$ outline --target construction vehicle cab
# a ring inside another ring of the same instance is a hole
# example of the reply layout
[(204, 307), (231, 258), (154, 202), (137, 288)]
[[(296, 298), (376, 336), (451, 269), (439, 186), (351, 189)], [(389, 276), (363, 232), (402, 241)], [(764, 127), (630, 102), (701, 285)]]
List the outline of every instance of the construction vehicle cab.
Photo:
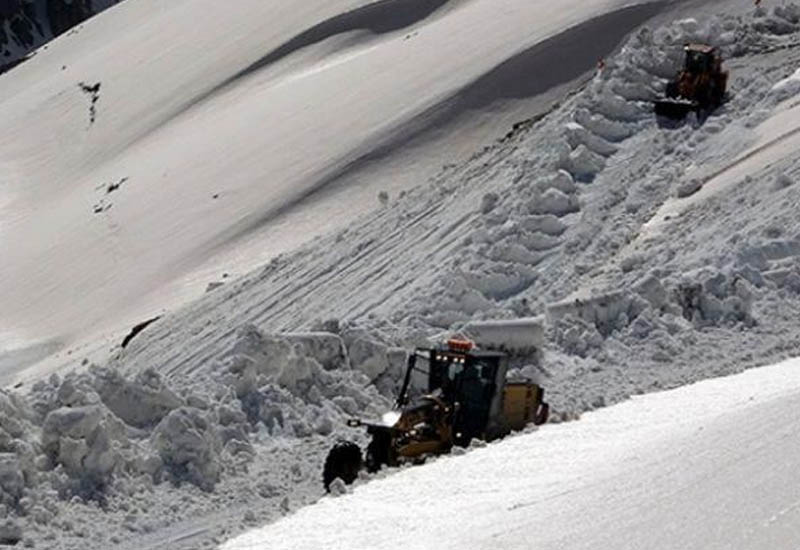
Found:
[(470, 342), (450, 341), (446, 348), (417, 349), (411, 357), (398, 403), (400, 408), (409, 404), (410, 378), (416, 368), (427, 374), (427, 392), (432, 395), (440, 391), (444, 402), (454, 404), (452, 424), (454, 444), (466, 446), (473, 438), (490, 439), (504, 431), (502, 418), (503, 392), (507, 371), (507, 354), (499, 352), (475, 350)]
[(684, 71), (694, 74), (708, 73), (720, 68), (715, 66), (715, 62), (719, 62), (719, 57), (715, 55), (715, 49), (711, 46), (699, 44), (687, 44), (684, 48), (686, 55), (684, 67)]
[(728, 73), (722, 69), (722, 59), (716, 47), (704, 44), (687, 44), (684, 46), (685, 56), (684, 65), (675, 78), (667, 84), (665, 92), (666, 98), (659, 100), (655, 102), (655, 111), (657, 115), (673, 119), (680, 119), (686, 116), (690, 111), (701, 112), (708, 112), (716, 108), (723, 103), (727, 91)]
[[(543, 400), (543, 388), (531, 381), (507, 382), (508, 356), (505, 352), (477, 349), (470, 341), (450, 340), (445, 347), (417, 348), (409, 357), (405, 374), (395, 409), (378, 422), (368, 422), (358, 419), (347, 421), (350, 427), (365, 427), (371, 439), (362, 465), (360, 449), (353, 443), (340, 441), (331, 451), (325, 463), (323, 478), (326, 489), (337, 476), (347, 483), (353, 482), (361, 465), (373, 473), (386, 465), (395, 466), (403, 462), (423, 460), (425, 455), (447, 453), (454, 445), (467, 446), (473, 439), (492, 440), (525, 427), (528, 423), (541, 424), (547, 421), (549, 407)], [(421, 378), (424, 382), (416, 386), (411, 382)]]

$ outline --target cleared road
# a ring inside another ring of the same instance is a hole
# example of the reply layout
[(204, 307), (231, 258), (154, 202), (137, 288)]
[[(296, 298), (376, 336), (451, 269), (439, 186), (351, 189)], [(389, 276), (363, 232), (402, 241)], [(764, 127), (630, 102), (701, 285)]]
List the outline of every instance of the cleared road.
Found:
[(352, 494), (336, 499), (330, 497), (277, 523), (249, 533), (222, 545), (222, 550), (276, 549), (466, 549), (654, 549), (788, 549), (800, 542), (800, 489), (796, 473), (800, 467), (800, 359), (645, 397), (586, 415), (580, 422), (547, 426), (535, 433), (515, 437), (459, 457), (453, 456), (357, 487)]

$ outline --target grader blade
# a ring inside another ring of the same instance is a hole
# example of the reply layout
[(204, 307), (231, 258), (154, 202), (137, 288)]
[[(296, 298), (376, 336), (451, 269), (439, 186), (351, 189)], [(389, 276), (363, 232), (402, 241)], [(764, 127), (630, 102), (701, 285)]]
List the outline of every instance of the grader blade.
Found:
[(654, 108), (656, 115), (674, 120), (679, 120), (683, 119), (691, 112), (697, 110), (697, 105), (695, 102), (670, 99), (656, 101), (654, 104)]

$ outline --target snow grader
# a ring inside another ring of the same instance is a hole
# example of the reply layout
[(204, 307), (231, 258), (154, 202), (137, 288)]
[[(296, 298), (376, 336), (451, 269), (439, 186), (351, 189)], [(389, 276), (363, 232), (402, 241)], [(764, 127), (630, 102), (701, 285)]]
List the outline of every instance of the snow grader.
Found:
[[(324, 464), (323, 479), (326, 491), (337, 477), (349, 485), (355, 480), (362, 468), (373, 473), (385, 466), (396, 466), (406, 463), (422, 463), (426, 456), (447, 453), (455, 446), (467, 447), (474, 438), (489, 441), (502, 437), (531, 423), (538, 425), (547, 422), (550, 406), (543, 401), (544, 390), (533, 381), (511, 382), (506, 381), (509, 355), (505, 352), (478, 349), (470, 340), (450, 339), (445, 346), (416, 349), (409, 357), (402, 386), (394, 409), (375, 423), (352, 418), (347, 425), (354, 428), (365, 427), (371, 438), (364, 457), (358, 445), (349, 441), (340, 441), (331, 449)], [(423, 394), (412, 399), (412, 379), (415, 375), (424, 379)]]
[(660, 116), (675, 120), (683, 119), (691, 110), (699, 114), (709, 113), (720, 106), (725, 99), (729, 73), (722, 69), (722, 59), (720, 53), (715, 47), (704, 44), (688, 44), (684, 46), (685, 56), (684, 65), (675, 78), (667, 84), (665, 92), (666, 98), (659, 100), (655, 102), (655, 113)]

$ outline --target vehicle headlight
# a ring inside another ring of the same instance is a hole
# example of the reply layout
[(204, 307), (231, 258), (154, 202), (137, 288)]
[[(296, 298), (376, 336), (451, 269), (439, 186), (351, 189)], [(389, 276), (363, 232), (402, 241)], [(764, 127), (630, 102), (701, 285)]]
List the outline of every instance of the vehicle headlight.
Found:
[(401, 416), (401, 413), (394, 411), (389, 411), (382, 416), (382, 422), (385, 426), (389, 427), (393, 427), (399, 420)]

